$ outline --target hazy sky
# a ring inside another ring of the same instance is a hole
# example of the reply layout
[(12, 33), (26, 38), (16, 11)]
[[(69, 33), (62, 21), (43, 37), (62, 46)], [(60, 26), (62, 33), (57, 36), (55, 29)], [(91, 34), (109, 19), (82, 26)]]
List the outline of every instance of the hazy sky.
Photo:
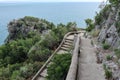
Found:
[(0, 2), (101, 2), (106, 0), (0, 0)]

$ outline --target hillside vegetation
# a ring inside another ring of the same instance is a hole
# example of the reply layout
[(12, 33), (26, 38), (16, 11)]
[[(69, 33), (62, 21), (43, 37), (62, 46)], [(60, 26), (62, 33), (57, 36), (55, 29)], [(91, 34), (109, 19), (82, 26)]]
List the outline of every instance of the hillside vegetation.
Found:
[(57, 25), (57, 26), (52, 23), (45, 20), (46, 19), (41, 19), (29, 16), (25, 16), (24, 18), (19, 18), (21, 19), (11, 21), (8, 25), (8, 30), (9, 34), (6, 40), (5, 39), (5, 44), (1, 45), (0, 48), (0, 80), (30, 80), (32, 77), (40, 68), (48, 58), (58, 46), (66, 33), (73, 30), (73, 27), (77, 24), (70, 22), (66, 25), (65, 25), (61, 23)]

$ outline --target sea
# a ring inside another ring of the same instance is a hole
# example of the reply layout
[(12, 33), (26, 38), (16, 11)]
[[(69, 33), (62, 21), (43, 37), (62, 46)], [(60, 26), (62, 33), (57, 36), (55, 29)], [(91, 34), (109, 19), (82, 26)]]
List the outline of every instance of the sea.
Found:
[(0, 3), (0, 45), (4, 44), (4, 40), (6, 39), (8, 35), (7, 24), (14, 19), (24, 18), (22, 17), (27, 16), (31, 16), (40, 18), (45, 19), (51, 22), (52, 22), (57, 25), (57, 24), (62, 23), (67, 24), (69, 22), (76, 22), (78, 27), (83, 28), (87, 27), (86, 26), (85, 22), (84, 20), (88, 18), (94, 19), (94, 17), (99, 10), (99, 7), (97, 7), (101, 4), (98, 2), (50, 2), (46, 3), (48, 2), (43, 3), (39, 2), (19, 2), (21, 3), (15, 2), (17, 3)]

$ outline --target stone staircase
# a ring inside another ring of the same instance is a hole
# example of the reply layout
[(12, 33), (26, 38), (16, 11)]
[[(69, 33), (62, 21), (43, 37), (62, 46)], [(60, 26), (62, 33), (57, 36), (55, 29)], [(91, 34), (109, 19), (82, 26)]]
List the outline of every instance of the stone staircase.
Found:
[[(71, 51), (72, 51), (72, 50), (74, 43), (74, 35), (68, 35), (70, 36), (66, 37), (63, 43), (60, 48), (57, 52), (57, 54), (62, 54), (67, 53)], [(47, 66), (39, 75), (35, 80), (46, 80), (47, 72), (47, 67), (52, 63), (50, 62)]]

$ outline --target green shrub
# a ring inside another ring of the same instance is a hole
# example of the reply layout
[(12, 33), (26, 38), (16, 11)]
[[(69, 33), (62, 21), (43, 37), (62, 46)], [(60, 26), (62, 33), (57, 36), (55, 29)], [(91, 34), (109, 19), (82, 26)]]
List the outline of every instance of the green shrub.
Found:
[(45, 61), (46, 61), (51, 54), (51, 51), (50, 50), (45, 48), (41, 48), (40, 50), (36, 50), (30, 51), (32, 52), (28, 54), (28, 58), (31, 60), (36, 61), (42, 61), (40, 62)]
[(26, 80), (24, 78), (20, 76), (20, 71), (16, 70), (12, 73), (10, 80)]
[(1, 69), (0, 67), (0, 78), (2, 78), (2, 80), (6, 79), (10, 79), (9, 78), (11, 74), (11, 73), (9, 69), (9, 68), (2, 67)]
[(25, 16), (24, 19), (26, 21), (38, 22), (39, 20), (39, 18), (37, 18), (30, 16)]
[(112, 77), (112, 72), (107, 69), (105, 69), (105, 75), (107, 79), (113, 78)]
[(86, 31), (90, 32), (91, 31), (94, 29), (94, 25), (93, 20), (92, 20), (88, 18), (88, 19), (85, 20), (87, 26)]
[(97, 12), (97, 15), (95, 17), (95, 24), (100, 25), (102, 21), (103, 18), (101, 13), (98, 14)]
[(107, 55), (106, 58), (108, 60), (112, 60), (112, 57), (109, 55)]
[(104, 50), (106, 50), (110, 48), (110, 45), (108, 43), (104, 43), (102, 47), (103, 47)]
[(32, 76), (34, 69), (33, 68), (33, 64), (29, 63), (30, 64), (27, 64), (24, 66), (20, 68), (20, 76), (27, 79), (28, 78)]
[(39, 69), (43, 66), (44, 62), (37, 62), (37, 61), (33, 63), (33, 75), (35, 75)]
[(71, 61), (71, 54), (60, 54), (56, 55), (52, 61), (52, 65), (51, 63), (47, 70), (48, 75), (47, 78), (49, 80), (65, 80), (65, 78), (68, 72)]
[(120, 60), (120, 49), (116, 49), (114, 50), (116, 55)]
[(103, 64), (103, 67), (105, 71), (105, 75), (107, 79), (113, 78), (112, 77), (112, 72), (107, 68), (105, 64)]

